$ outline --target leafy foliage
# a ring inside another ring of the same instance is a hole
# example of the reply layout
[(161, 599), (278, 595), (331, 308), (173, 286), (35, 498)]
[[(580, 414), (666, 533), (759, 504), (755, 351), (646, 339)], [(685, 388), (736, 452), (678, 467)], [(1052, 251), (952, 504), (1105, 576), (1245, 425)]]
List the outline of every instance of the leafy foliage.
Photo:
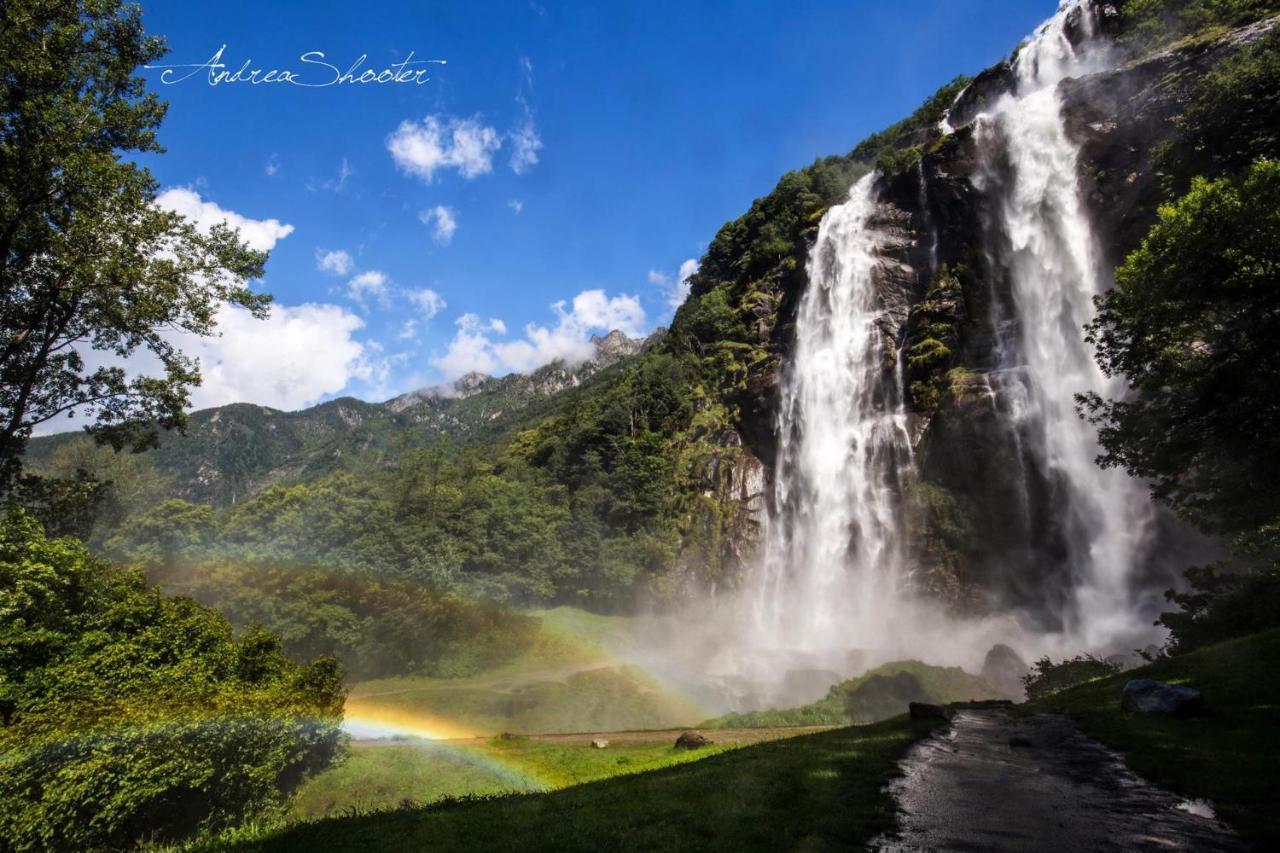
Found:
[(328, 658), (301, 667), (282, 656), (276, 636), (252, 630), (236, 641), (225, 618), (187, 599), (162, 597), (135, 572), (116, 569), (93, 557), (76, 539), (47, 539), (38, 523), (19, 509), (11, 509), (0, 524), (0, 836), (6, 849), (120, 849), (147, 839), (179, 838), (203, 826), (221, 828), (274, 805), (308, 773), (325, 765), (337, 749), (343, 694), (338, 666)]
[(1139, 50), (1150, 50), (1181, 38), (1197, 35), (1205, 31), (1243, 25), (1280, 11), (1280, 4), (1275, 0), (1126, 0), (1120, 5), (1119, 41)]
[(1280, 568), (1272, 566), (1251, 572), (1227, 572), (1211, 567), (1187, 569), (1186, 576), (1191, 589), (1184, 591), (1169, 591), (1165, 596), (1181, 609), (1162, 614), (1159, 622), (1170, 630), (1169, 652), (1179, 654), (1235, 637), (1248, 635), (1280, 625)]
[(1116, 288), (1098, 298), (1098, 314), (1087, 330), (1107, 375), (1124, 375), (1137, 393), (1131, 400), (1103, 400), (1092, 394), (1081, 400), (1100, 430), (1104, 465), (1119, 466), (1151, 481), (1155, 495), (1207, 529), (1242, 537), (1258, 547), (1275, 541), (1280, 509), (1280, 406), (1274, 392), (1280, 369), (1280, 211), (1274, 202), (1280, 192), (1280, 161), (1260, 160), (1241, 179), (1196, 180), (1187, 196), (1160, 209), (1158, 221), (1141, 247), (1116, 271)]

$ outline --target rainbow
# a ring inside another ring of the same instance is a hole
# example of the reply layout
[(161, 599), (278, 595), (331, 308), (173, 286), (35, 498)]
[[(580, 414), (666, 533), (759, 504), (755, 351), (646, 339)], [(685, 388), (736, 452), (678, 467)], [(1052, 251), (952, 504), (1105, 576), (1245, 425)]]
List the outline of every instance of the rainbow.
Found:
[(358, 739), (401, 738), (417, 741), (414, 745), (445, 757), (467, 763), (494, 776), (511, 792), (545, 791), (563, 787), (563, 781), (548, 774), (545, 770), (488, 745), (480, 734), (437, 716), (367, 704), (356, 700), (348, 700), (343, 726), (347, 733)]

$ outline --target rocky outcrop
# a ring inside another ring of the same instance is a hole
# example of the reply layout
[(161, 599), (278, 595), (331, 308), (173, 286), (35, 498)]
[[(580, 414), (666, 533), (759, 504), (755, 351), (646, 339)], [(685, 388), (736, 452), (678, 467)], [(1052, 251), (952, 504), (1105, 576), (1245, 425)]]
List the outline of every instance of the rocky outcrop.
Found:
[(1129, 680), (1124, 686), (1121, 701), (1122, 710), (1134, 713), (1191, 716), (1203, 710), (1204, 701), (1201, 693), (1195, 689), (1174, 685), (1148, 678)]

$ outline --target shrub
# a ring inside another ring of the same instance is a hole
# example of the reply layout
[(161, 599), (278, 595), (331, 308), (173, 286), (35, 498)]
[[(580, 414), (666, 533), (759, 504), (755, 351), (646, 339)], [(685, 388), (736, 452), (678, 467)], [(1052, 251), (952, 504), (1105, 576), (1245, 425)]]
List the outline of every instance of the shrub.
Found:
[(1028, 674), (1023, 677), (1027, 698), (1033, 700), (1084, 682), (1118, 673), (1122, 669), (1119, 665), (1098, 658), (1089, 654), (1081, 655), (1055, 663), (1047, 656), (1036, 661)]
[(301, 667), (282, 655), (277, 637), (259, 629), (236, 641), (226, 619), (188, 599), (163, 597), (134, 571), (121, 570), (91, 556), (79, 540), (47, 538), (41, 526), (19, 508), (0, 518), (0, 803), (0, 850), (90, 850), (131, 848), (141, 842), (179, 839), (203, 827), (219, 830), (272, 807), (307, 774), (327, 764), (338, 748), (343, 693), (337, 663), (326, 658)]

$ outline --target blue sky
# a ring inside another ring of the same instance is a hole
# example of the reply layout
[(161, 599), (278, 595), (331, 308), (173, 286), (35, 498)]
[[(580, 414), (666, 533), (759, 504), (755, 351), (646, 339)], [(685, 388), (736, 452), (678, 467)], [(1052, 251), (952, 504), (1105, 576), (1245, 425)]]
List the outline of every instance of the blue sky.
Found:
[(145, 25), (171, 45), (163, 64), (204, 63), (223, 45), (226, 68), (292, 69), (317, 82), (328, 72), (299, 60), (309, 50), (344, 68), (366, 53), (364, 68), (379, 70), (406, 58), (444, 60), (425, 85), (209, 85), (207, 72), (164, 86), (158, 70), (145, 72), (151, 86), (171, 103), (160, 137), (168, 153), (144, 159), (166, 190), (163, 202), (208, 222), (226, 217), (271, 254), (264, 286), (279, 302), (272, 320), (258, 324), (226, 311), (220, 340), (187, 343), (204, 364), (207, 385), (195, 395), (197, 407), (244, 400), (291, 409), (347, 393), (373, 400), (448, 380), (470, 368), (495, 373), (532, 367), (555, 356), (579, 357), (589, 336), (617, 325), (636, 335), (669, 320), (680, 279), (724, 222), (739, 215), (786, 171), (853, 147), (862, 137), (902, 117), (956, 73), (977, 71), (1007, 55), (1054, 7), (1052, 0), (732, 3), (379, 2), (144, 2)]

